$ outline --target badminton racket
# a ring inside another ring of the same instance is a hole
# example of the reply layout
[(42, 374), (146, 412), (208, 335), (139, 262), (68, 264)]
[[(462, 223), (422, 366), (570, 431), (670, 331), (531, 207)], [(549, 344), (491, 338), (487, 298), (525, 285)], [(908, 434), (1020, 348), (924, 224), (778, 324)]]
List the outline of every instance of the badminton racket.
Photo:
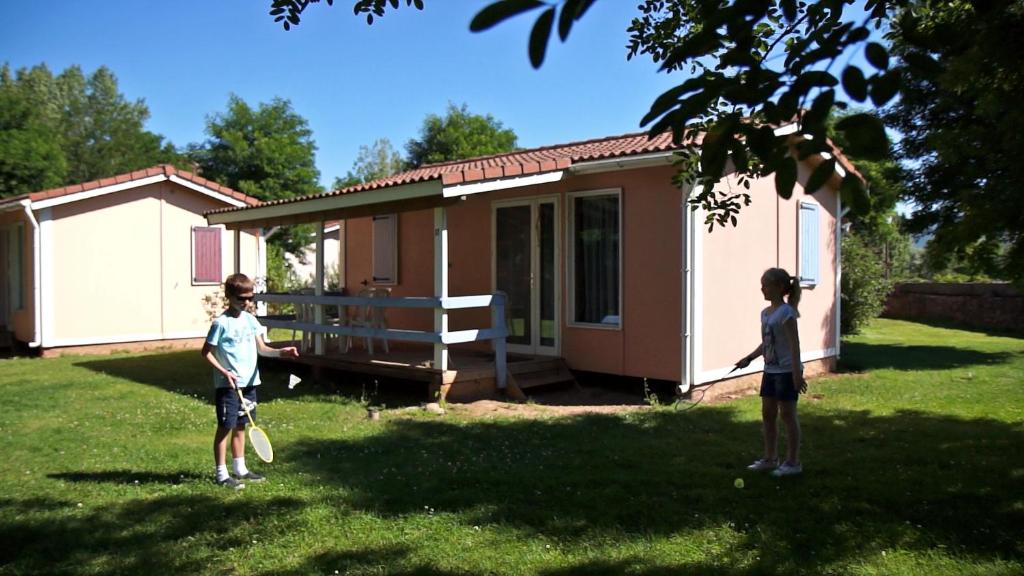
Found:
[(274, 453), (269, 438), (263, 430), (254, 423), (248, 406), (239, 387), (234, 387), (237, 393), (250, 424), (248, 431), (248, 435), (251, 443), (258, 457), (265, 462), (269, 463), (273, 461)]

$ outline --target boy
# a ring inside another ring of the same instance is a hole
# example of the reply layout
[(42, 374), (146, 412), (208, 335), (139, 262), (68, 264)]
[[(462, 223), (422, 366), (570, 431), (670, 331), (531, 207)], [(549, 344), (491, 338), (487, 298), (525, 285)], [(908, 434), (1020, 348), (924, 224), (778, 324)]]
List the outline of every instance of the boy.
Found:
[[(257, 366), (257, 355), (279, 357), (299, 357), (296, 347), (276, 349), (269, 347), (264, 340), (262, 327), (254, 316), (245, 310), (253, 301), (254, 282), (243, 274), (233, 274), (225, 280), (225, 294), (228, 300), (228, 308), (213, 321), (201, 354), (214, 367), (215, 403), (218, 425), (213, 445), (216, 470), (216, 483), (235, 490), (244, 488), (243, 481), (260, 482), (265, 478), (247, 469), (244, 456), (247, 419), (236, 390), (241, 389), (255, 422), (256, 388), (261, 382)], [(230, 435), (235, 479), (228, 473), (226, 462), (227, 439)]]

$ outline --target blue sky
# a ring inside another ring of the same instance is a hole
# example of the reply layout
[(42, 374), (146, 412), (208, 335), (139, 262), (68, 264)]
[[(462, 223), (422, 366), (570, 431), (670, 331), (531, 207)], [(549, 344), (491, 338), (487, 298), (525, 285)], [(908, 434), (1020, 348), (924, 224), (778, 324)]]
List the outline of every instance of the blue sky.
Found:
[(469, 19), (491, 0), (428, 0), (422, 12), (404, 6), (369, 26), (351, 13), (352, 0), (335, 0), (335, 7), (311, 6), (301, 25), (287, 33), (268, 16), (269, 0), (109, 0), (102, 2), (59, 0), (20, 3), (0, 20), (0, 60), (18, 68), (45, 63), (56, 73), (76, 63), (88, 73), (105, 64), (117, 75), (121, 91), (129, 100), (144, 99), (152, 114), (147, 127), (180, 147), (203, 140), (206, 116), (224, 111), (230, 92), (252, 105), (279, 97), (290, 100), (296, 112), (308, 120), (318, 146), (317, 163), (324, 186), (350, 169), (360, 147), (385, 136), (399, 149), (418, 132), (427, 113), (443, 114), (448, 102), (467, 104), (472, 112), (489, 113), (517, 132), (520, 147), (533, 147), (639, 131), (639, 121), (655, 97), (682, 79), (660, 74), (647, 57), (626, 61), (627, 27), (636, 10), (633, 0), (597, 1), (565, 43), (552, 42), (543, 68), (534, 71), (527, 58), (527, 40), (534, 16), (521, 17), (480, 34), (468, 32)]

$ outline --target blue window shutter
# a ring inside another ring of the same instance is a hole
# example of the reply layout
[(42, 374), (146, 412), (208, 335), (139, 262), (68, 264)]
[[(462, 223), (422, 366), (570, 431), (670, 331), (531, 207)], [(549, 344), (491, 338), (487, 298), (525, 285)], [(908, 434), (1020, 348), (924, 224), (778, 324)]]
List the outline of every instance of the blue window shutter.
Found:
[(800, 203), (800, 267), (799, 274), (802, 284), (814, 285), (819, 283), (820, 279), (819, 267), (820, 257), (819, 214), (819, 208), (817, 204), (807, 203)]

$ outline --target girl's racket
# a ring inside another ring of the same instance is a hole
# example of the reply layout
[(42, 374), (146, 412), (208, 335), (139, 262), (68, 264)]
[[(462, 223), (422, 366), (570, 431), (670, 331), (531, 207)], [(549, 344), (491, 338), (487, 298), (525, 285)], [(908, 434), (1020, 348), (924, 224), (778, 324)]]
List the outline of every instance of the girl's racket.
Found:
[(273, 461), (273, 450), (268, 437), (264, 431), (255, 424), (251, 416), (249, 409), (239, 388), (235, 387), (237, 393), (243, 408), (249, 420), (250, 426), (248, 430), (248, 435), (251, 443), (258, 457), (265, 462), (269, 463)]

